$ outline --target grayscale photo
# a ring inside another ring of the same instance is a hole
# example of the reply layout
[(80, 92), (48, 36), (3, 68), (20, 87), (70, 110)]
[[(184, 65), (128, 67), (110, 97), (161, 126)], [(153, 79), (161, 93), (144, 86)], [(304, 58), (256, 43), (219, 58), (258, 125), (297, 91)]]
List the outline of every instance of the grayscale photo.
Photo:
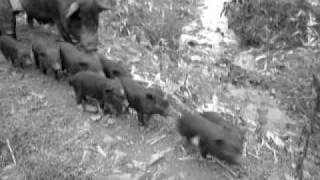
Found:
[(0, 180), (320, 180), (320, 0), (0, 0)]

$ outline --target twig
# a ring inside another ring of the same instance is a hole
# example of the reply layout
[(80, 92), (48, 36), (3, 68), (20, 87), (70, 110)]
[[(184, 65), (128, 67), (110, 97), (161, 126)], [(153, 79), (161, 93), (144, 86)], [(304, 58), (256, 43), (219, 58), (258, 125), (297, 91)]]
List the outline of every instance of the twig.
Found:
[(248, 156), (249, 155), (256, 159), (261, 161), (262, 159), (258, 156), (252, 153), (253, 152), (248, 152)]
[(165, 134), (159, 137), (156, 137), (148, 140), (147, 143), (150, 143), (148, 144), (153, 145), (157, 143), (163, 139), (166, 138), (167, 135)]
[(239, 174), (232, 170), (231, 167), (230, 167), (227, 165), (226, 165), (218, 159), (213, 157), (212, 158), (214, 159), (214, 163), (215, 162), (230, 173), (233, 177), (238, 178), (239, 176)]
[(6, 141), (8, 147), (13, 161), (15, 166), (16, 166), (17, 162), (16, 164), (16, 159), (14, 155), (13, 151), (11, 147), (10, 142), (7, 138)]

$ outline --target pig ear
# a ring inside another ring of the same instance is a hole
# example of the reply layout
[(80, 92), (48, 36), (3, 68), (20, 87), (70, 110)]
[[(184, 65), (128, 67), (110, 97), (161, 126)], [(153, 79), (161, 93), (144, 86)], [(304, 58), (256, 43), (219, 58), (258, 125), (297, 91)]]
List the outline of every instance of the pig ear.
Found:
[(72, 15), (78, 11), (80, 7), (78, 2), (73, 2), (68, 9), (66, 14), (66, 18), (70, 18)]
[(105, 94), (109, 94), (113, 92), (113, 89), (105, 89)]
[(216, 145), (220, 146), (224, 144), (224, 140), (220, 139), (216, 139), (218, 140), (215, 140)]
[(313, 84), (318, 92), (319, 90), (320, 92), (320, 82), (318, 77), (316, 76), (318, 75), (313, 74)]
[(120, 72), (117, 70), (112, 70), (112, 74), (115, 76), (120, 76)]

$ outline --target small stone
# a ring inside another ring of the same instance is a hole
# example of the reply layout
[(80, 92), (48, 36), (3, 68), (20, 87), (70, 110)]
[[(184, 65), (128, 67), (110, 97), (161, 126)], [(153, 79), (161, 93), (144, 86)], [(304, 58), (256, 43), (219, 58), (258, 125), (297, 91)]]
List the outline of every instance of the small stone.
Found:
[(96, 122), (97, 121), (101, 120), (102, 119), (102, 115), (98, 114), (100, 115), (94, 115), (90, 117), (91, 120)]
[(201, 57), (197, 55), (194, 55), (190, 57), (191, 61), (201, 61)]
[(86, 104), (85, 107), (86, 112), (93, 113), (97, 113), (98, 112), (98, 108), (97, 107), (92, 105)]

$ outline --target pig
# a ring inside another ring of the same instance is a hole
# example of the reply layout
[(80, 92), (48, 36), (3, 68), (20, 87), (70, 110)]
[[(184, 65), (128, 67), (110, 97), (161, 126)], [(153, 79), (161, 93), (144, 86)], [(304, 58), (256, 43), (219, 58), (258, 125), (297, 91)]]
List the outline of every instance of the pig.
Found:
[(213, 155), (220, 159), (228, 162), (234, 164), (238, 164), (241, 155), (242, 149), (242, 144), (238, 142), (238, 137), (228, 131), (221, 126), (215, 123), (213, 123), (208, 120), (200, 115), (200, 114), (188, 112), (183, 112), (181, 117), (177, 120), (177, 128), (178, 132), (190, 142), (197, 137), (199, 140), (198, 144), (194, 144), (199, 147), (201, 155), (205, 158), (209, 155)]
[(129, 71), (125, 66), (118, 62), (113, 61), (106, 58), (101, 55), (100, 56), (100, 61), (102, 65), (103, 69), (104, 72), (106, 77), (110, 78), (121, 77), (132, 77)]
[(49, 70), (53, 73), (56, 80), (59, 80), (62, 74), (61, 59), (60, 60), (59, 46), (58, 42), (52, 41), (42, 38), (37, 38), (33, 41), (32, 46), (32, 52), (33, 54), (36, 67), (40, 69), (44, 74), (47, 74)]
[[(154, 114), (158, 114), (163, 116), (167, 116), (171, 114), (169, 103), (165, 96), (164, 95), (161, 91), (157, 89), (149, 88), (144, 87), (137, 82), (132, 79), (128, 77), (122, 77), (120, 79), (125, 91), (128, 102), (130, 107), (136, 110), (138, 117), (139, 125), (143, 126), (144, 127), (148, 127), (149, 120), (152, 115)], [(146, 115), (148, 117), (143, 117)]]
[(238, 142), (242, 144), (245, 139), (245, 135), (243, 131), (241, 129), (230, 122), (223, 119), (218, 113), (211, 111), (207, 111), (200, 113), (200, 115), (213, 123), (214, 123), (221, 126), (222, 127), (227, 131), (230, 133), (234, 134), (234, 137), (239, 137)]
[(32, 66), (33, 63), (30, 55), (31, 49), (28, 45), (21, 42), (17, 40), (10, 36), (4, 35), (5, 36), (0, 36), (0, 48), (3, 54), (7, 59), (11, 61), (14, 66), (18, 66), (22, 68), (27, 68), (31, 66)]
[[(104, 110), (108, 107), (109, 112), (119, 113), (120, 110), (125, 108), (127, 102), (124, 89), (119, 79), (111, 79), (101, 76), (95, 72), (87, 71), (81, 71), (73, 76), (69, 79), (69, 83), (73, 88), (76, 95), (76, 104), (82, 104), (83, 107), (85, 107), (84, 104), (88, 99), (86, 98), (91, 98), (96, 100), (99, 102), (98, 109), (103, 108)], [(120, 105), (124, 108), (119, 108)]]
[(16, 39), (15, 26), (16, 24), (15, 13), (11, 7), (9, 0), (4, 0), (6, 1), (1, 1), (0, 6), (0, 35), (7, 35), (11, 36)]
[(19, 0), (22, 8), (22, 11), (26, 12), (28, 19), (28, 23), (31, 27), (34, 19), (41, 23), (54, 23), (57, 27), (63, 39), (69, 42), (80, 42), (80, 44), (84, 49), (89, 51), (96, 50), (98, 43), (98, 36), (97, 34), (99, 22), (99, 15), (102, 11), (107, 10), (111, 10), (117, 1), (113, 0), (49, 0)]
[(76, 47), (69, 43), (63, 42), (64, 43), (60, 43), (60, 54), (62, 69), (63, 70), (67, 71), (70, 75), (73, 75), (81, 71), (92, 71), (97, 73), (101, 75), (101, 76), (105, 76), (103, 70), (99, 57), (95, 54), (83, 52), (76, 48)]

